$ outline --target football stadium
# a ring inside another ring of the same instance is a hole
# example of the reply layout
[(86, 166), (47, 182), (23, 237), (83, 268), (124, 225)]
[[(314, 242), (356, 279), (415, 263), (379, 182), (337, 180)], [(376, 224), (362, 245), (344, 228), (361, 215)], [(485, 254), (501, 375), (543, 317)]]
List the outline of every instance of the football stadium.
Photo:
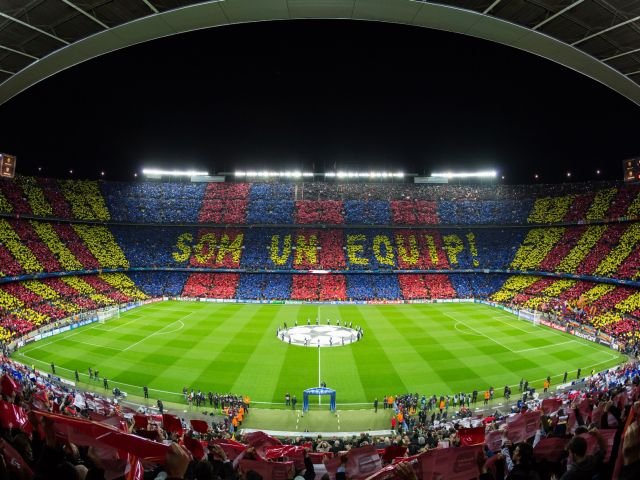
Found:
[[(18, 151), (0, 154), (0, 430), (0, 479), (28, 479), (413, 480), (640, 478), (640, 157), (614, 158), (616, 176), (572, 180), (570, 171), (557, 181), (508, 182), (497, 170), (450, 169), (429, 174), (384, 168), (285, 168), (265, 162), (256, 168), (234, 164), (213, 170), (147, 168), (127, 177), (76, 175), (65, 164), (34, 168)], [(639, 10), (598, 0), (561, 2), (459, 1), (188, 1), (90, 2), (51, 0), (0, 8), (0, 106), (46, 87), (48, 77), (104, 54), (191, 30), (261, 21), (307, 19), (372, 20), (465, 34), (530, 52), (574, 70), (607, 87), (626, 102), (640, 104)]]

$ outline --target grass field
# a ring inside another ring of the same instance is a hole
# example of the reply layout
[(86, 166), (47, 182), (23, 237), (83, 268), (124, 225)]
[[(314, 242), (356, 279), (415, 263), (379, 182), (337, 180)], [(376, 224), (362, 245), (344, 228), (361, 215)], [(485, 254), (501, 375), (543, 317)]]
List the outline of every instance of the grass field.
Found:
[[(274, 406), (282, 403), (286, 391), (296, 395), (301, 402), (303, 389), (318, 385), (320, 378), (337, 391), (339, 408), (370, 406), (374, 398), (382, 399), (383, 395), (416, 392), (427, 395), (484, 390), (492, 384), (500, 395), (505, 384), (516, 386), (522, 376), (538, 388), (548, 374), (558, 384), (565, 369), (573, 379), (579, 367), (587, 375), (593, 367), (598, 371), (624, 361), (624, 357), (611, 350), (573, 336), (522, 321), (504, 311), (480, 304), (370, 305), (280, 305), (222, 304), (168, 301), (139, 307), (103, 324), (95, 324), (27, 345), (13, 356), (18, 360), (49, 372), (49, 363), (55, 362), (57, 373), (72, 379), (75, 368), (86, 382), (88, 368), (99, 369), (101, 377), (107, 376), (110, 385), (140, 396), (143, 384), (149, 387), (151, 398), (161, 398), (166, 401), (180, 401), (182, 387), (250, 395), (253, 406)], [(307, 318), (315, 319), (318, 314), (322, 321), (340, 319), (363, 327), (366, 335), (356, 344), (329, 348), (308, 347), (289, 345), (276, 338), (276, 328), (284, 322), (291, 326), (296, 321), (306, 324)]]

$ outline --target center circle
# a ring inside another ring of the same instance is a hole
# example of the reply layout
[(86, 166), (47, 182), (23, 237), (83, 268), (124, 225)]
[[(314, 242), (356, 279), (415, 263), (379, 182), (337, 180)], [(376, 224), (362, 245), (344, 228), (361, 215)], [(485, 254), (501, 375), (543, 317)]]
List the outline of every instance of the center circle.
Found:
[(285, 343), (292, 345), (307, 347), (334, 347), (345, 346), (360, 340), (365, 332), (360, 328), (351, 328), (346, 326), (332, 325), (305, 325), (286, 328), (286, 326), (278, 328), (276, 333), (279, 340)]

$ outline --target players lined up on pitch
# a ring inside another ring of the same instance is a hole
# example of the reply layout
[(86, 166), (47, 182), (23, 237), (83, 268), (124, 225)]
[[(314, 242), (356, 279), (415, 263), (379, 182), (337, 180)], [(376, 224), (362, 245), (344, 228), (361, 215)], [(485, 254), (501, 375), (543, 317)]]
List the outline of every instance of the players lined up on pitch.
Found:
[(338, 318), (333, 326), (329, 318), (326, 319), (326, 325), (323, 325), (318, 316), (315, 320), (315, 325), (312, 325), (310, 318), (307, 318), (306, 326), (298, 324), (298, 320), (294, 320), (294, 325), (290, 328), (286, 322), (276, 328), (276, 337), (282, 341), (291, 344), (308, 347), (310, 346), (327, 347), (350, 344), (360, 340), (364, 336), (364, 331), (362, 327), (357, 325), (354, 327), (352, 322), (342, 322)]

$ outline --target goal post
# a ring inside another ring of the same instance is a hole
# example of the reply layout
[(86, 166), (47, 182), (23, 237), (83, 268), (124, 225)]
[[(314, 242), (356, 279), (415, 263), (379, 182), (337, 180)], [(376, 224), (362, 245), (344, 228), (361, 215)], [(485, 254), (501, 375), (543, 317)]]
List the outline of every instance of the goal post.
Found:
[(102, 308), (97, 311), (97, 315), (98, 323), (104, 324), (108, 320), (112, 318), (120, 318), (120, 308), (117, 304), (113, 306), (110, 306)]
[(518, 318), (531, 322), (535, 325), (539, 325), (542, 317), (542, 312), (535, 310), (526, 309), (522, 309), (518, 311)]

